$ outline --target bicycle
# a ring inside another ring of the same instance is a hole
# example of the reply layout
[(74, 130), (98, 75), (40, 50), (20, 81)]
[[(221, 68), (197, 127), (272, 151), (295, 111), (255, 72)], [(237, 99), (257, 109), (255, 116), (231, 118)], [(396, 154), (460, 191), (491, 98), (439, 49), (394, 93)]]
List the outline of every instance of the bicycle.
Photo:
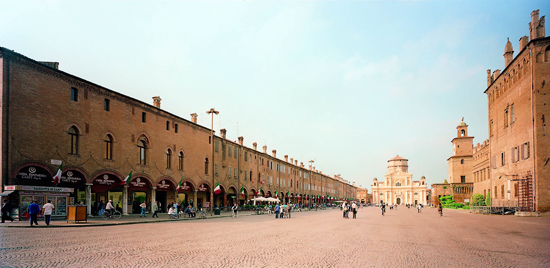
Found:
[(202, 210), (198, 211), (196, 214), (196, 218), (202, 219), (206, 219), (206, 212)]
[(443, 212), (442, 208), (441, 210), (440, 208), (439, 211), (438, 211), (440, 215), (441, 217), (443, 213)]
[(116, 219), (120, 219), (121, 217), (121, 213), (118, 211), (114, 210), (111, 215), (108, 210), (104, 211), (102, 215), (101, 215), (104, 220), (113, 218)]

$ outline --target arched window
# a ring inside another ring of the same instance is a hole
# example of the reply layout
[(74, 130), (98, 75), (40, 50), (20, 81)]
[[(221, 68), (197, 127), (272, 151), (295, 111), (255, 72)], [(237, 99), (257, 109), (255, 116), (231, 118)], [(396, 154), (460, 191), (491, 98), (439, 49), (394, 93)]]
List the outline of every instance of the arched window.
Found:
[(463, 128), (461, 131), (461, 136), (465, 136), (465, 131)]
[(401, 186), (401, 183), (400, 182), (396, 182), (396, 186)]
[(105, 159), (112, 160), (112, 153), (113, 139), (111, 135), (109, 134), (107, 134), (104, 141), (105, 143)]
[(147, 139), (145, 136), (141, 136), (138, 141), (137, 147), (138, 145), (139, 149), (139, 164), (142, 165), (146, 165), (147, 161), (146, 151), (148, 142), (147, 143)]
[(461, 159), (461, 164), (464, 164), (464, 159)]
[(205, 158), (205, 174), (208, 175), (209, 173), (209, 159), (207, 158)]
[(77, 155), (78, 153), (79, 138), (79, 134), (78, 130), (75, 126), (71, 126), (69, 129), (68, 133), (70, 138), (70, 147), (69, 154)]
[(183, 152), (180, 151), (178, 157), (178, 168), (179, 170), (183, 170), (183, 159), (184, 157)]
[(249, 177), (250, 181), (252, 181), (252, 177), (253, 173), (254, 172), (250, 171), (250, 179)]
[(171, 156), (172, 154), (170, 149), (167, 149), (166, 154), (166, 167), (167, 169), (171, 169)]

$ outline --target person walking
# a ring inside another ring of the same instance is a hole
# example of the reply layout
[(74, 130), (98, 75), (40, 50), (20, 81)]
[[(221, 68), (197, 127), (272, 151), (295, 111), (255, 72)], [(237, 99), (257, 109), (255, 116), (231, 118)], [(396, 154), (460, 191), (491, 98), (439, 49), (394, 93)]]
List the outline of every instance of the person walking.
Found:
[(344, 202), (343, 204), (342, 202), (341, 209), (343, 212), (343, 218), (346, 218), (346, 209), (345, 211), (346, 207), (346, 203)]
[(291, 211), (293, 207), (292, 203), (291, 205), (288, 206), (288, 213), (287, 211), (288, 215), (288, 218), (291, 218)]
[(30, 225), (32, 228), (34, 222), (35, 225), (38, 225), (37, 218), (40, 211), (40, 208), (35, 199), (30, 205), (29, 205), (27, 210), (30, 216)]
[(152, 216), (152, 218), (155, 218), (155, 215), (157, 219), (158, 217), (158, 215), (157, 214), (159, 209), (158, 202), (159, 201), (155, 201), (155, 202), (152, 207), (152, 209), (154, 213)]
[(105, 205), (103, 201), (104, 200), (100, 200), (99, 204), (98, 205), (99, 214), (100, 216), (104, 213), (104, 209)]
[(233, 211), (232, 217), (238, 217), (238, 207), (236, 203), (235, 203), (232, 208), (232, 213)]
[(422, 206), (420, 203), (417, 208), (418, 208), (418, 213), (421, 213), (422, 207)]
[(4, 199), (1, 210), (2, 210), (1, 222), (3, 223), (6, 221), (4, 220), (9, 220), (13, 223), (13, 219), (10, 214), (12, 209), (11, 202), (10, 204), (9, 199)]
[(277, 204), (275, 207), (275, 217), (276, 219), (279, 218), (280, 208), (281, 207)]
[(146, 202), (144, 201), (140, 204), (141, 210), (141, 212), (140, 217), (146, 217)]
[(51, 221), (51, 217), (54, 207), (52, 203), (51, 205), (51, 200), (47, 200), (47, 203), (45, 204), (44, 205), (42, 209), (43, 209), (43, 213), (45, 218), (45, 221), (46, 225), (49, 225)]
[(357, 204), (354, 202), (352, 205), (353, 219), (356, 219), (357, 211)]

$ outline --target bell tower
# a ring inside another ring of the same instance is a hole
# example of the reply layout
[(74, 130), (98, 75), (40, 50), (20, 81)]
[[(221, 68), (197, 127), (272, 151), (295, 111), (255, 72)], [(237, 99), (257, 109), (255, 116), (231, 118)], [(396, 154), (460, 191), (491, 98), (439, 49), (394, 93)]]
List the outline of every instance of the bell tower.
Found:
[(457, 136), (452, 140), (453, 148), (453, 152), (452, 157), (448, 158), (449, 172), (449, 183), (458, 183), (473, 182), (473, 137), (468, 135), (468, 125), (464, 121), (463, 117), (462, 120), (456, 128), (457, 130)]

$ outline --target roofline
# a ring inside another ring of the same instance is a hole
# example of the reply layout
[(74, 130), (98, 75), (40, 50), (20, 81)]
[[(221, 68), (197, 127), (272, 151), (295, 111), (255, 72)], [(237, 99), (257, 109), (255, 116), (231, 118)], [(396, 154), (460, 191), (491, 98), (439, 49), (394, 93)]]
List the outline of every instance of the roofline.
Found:
[(550, 40), (550, 36), (546, 36), (548, 37), (539, 38), (532, 40), (528, 41), (530, 42), (526, 44), (524, 49), (522, 49), (514, 59), (503, 69), (498, 77), (493, 80), (493, 81), (486, 89), (483, 93), (486, 93), (493, 84), (499, 79), (501, 75), (503, 75), (508, 68), (510, 68), (519, 56), (524, 53), (527, 49), (531, 44), (536, 42)]

